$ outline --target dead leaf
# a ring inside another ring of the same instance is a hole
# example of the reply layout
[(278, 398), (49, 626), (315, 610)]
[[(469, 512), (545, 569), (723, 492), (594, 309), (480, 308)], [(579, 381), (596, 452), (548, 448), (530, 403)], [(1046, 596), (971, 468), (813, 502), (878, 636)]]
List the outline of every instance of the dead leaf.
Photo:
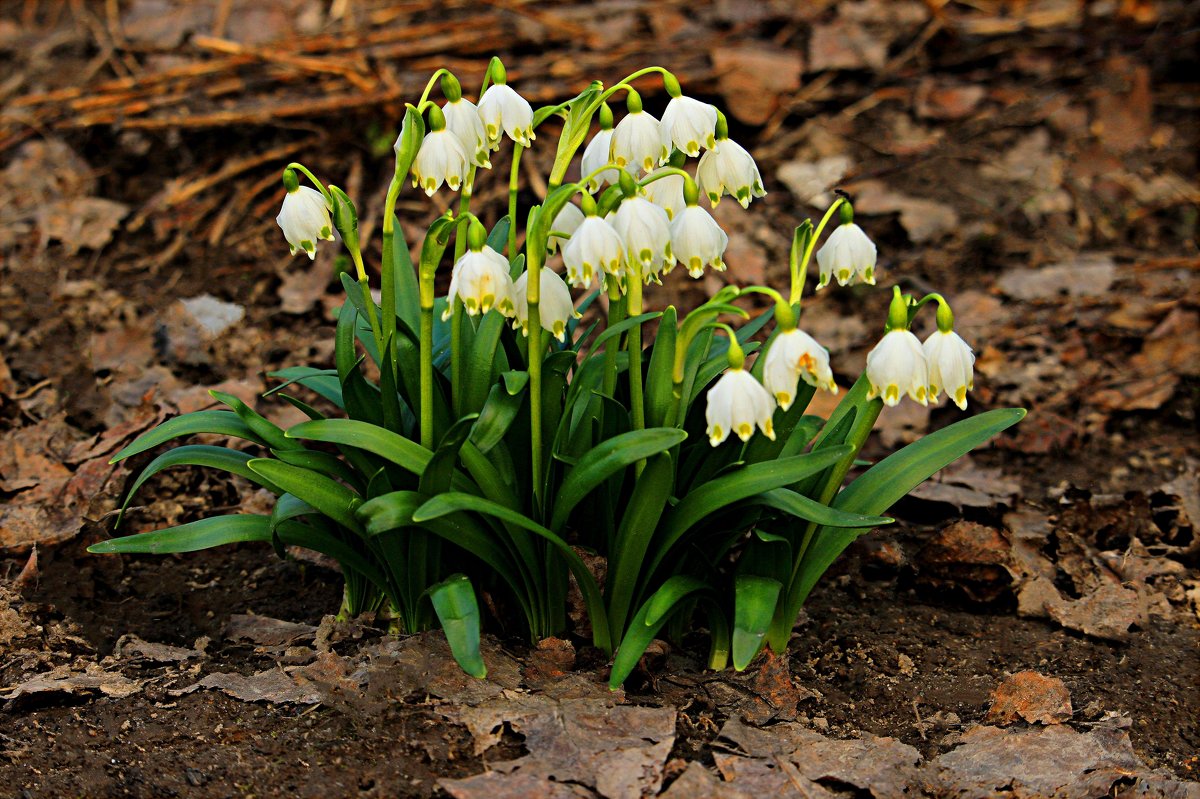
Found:
[(1075, 261), (1032, 268), (1013, 269), (1002, 274), (997, 281), (998, 288), (1010, 297), (1027, 301), (1051, 300), (1065, 295), (1072, 297), (1100, 296), (1107, 293), (1117, 278), (1117, 268), (1110, 255), (1098, 253), (1079, 255)]
[(62, 693), (70, 695), (85, 695), (97, 693), (117, 699), (129, 696), (141, 690), (141, 684), (122, 675), (105, 671), (95, 664), (89, 664), (85, 672), (71, 672), (65, 667), (43, 674), (39, 674), (16, 685), (6, 688), (0, 688), (0, 693), (7, 694), (4, 698), (12, 700), (27, 696)]
[(198, 640), (195, 647), (191, 649), (159, 643), (145, 641), (135, 635), (126, 635), (119, 639), (115, 648), (118, 657), (126, 659), (136, 658), (161, 663), (177, 663), (204, 656), (203, 647), (208, 645), (208, 638), (202, 638)]
[(995, 690), (985, 721), (1003, 726), (1022, 720), (1029, 723), (1056, 724), (1072, 719), (1073, 710), (1069, 691), (1061, 679), (1045, 676), (1034, 671), (1021, 671), (1006, 678)]
[(931, 119), (962, 119), (970, 116), (987, 94), (987, 90), (984, 86), (976, 84), (950, 84), (940, 83), (931, 77), (927, 77), (918, 84), (914, 99), (917, 115)]
[(258, 615), (233, 614), (224, 631), (224, 637), (229, 640), (238, 641), (248, 641), (263, 646), (278, 647), (291, 645), (300, 641), (312, 640), (316, 633), (316, 626), (286, 621)]
[(310, 263), (306, 268), (288, 268), (283, 272), (277, 292), (280, 302), (280, 309), (283, 313), (294, 314), (303, 314), (313, 309), (325, 294), (331, 278), (329, 269), (325, 267), (323, 261)]
[(779, 105), (779, 96), (799, 89), (803, 67), (802, 57), (798, 51), (754, 44), (742, 46), (723, 46), (711, 52), (714, 69), (718, 76), (718, 88), (724, 96), (729, 110), (734, 117), (750, 125), (762, 125), (768, 121)]
[(41, 243), (43, 247), (50, 241), (60, 241), (68, 254), (75, 254), (82, 248), (101, 250), (111, 241), (114, 232), (129, 211), (129, 206), (119, 202), (99, 197), (76, 197), (46, 204), (38, 208), (36, 219), (41, 235)]
[(686, 769), (661, 796), (661, 799), (755, 799), (768, 793), (744, 790), (730, 783), (721, 781), (699, 762), (690, 762)]
[(830, 190), (838, 185), (849, 172), (852, 165), (851, 159), (844, 155), (834, 155), (810, 162), (801, 160), (789, 161), (780, 165), (776, 172), (776, 178), (785, 185), (795, 198), (816, 207), (826, 206), (830, 203), (828, 199)]
[(999, 530), (969, 521), (958, 521), (940, 530), (921, 550), (916, 558), (921, 582), (936, 588), (957, 588), (976, 601), (991, 602), (1008, 592), (1014, 581), (1009, 542)]
[(1106, 148), (1117, 153), (1125, 153), (1147, 145), (1153, 132), (1153, 99), (1150, 86), (1150, 69), (1143, 64), (1136, 63), (1128, 56), (1114, 56), (1105, 63), (1102, 72), (1107, 85), (1096, 93), (1093, 108), (1092, 133), (1097, 136)]
[(870, 180), (853, 184), (854, 206), (856, 211), (865, 215), (880, 215), (899, 213), (901, 223), (913, 244), (923, 244), (940, 238), (958, 227), (959, 219), (957, 212), (950, 206), (930, 199), (911, 197), (892, 189), (880, 181)]
[(977, 466), (967, 455), (942, 470), (910, 492), (909, 497), (928, 502), (949, 504), (960, 510), (964, 508), (990, 508), (1002, 504), (1011, 506), (1022, 489), (1017, 481), (1004, 475), (1002, 469)]
[(839, 18), (828, 24), (813, 25), (809, 45), (808, 71), (815, 72), (830, 70), (852, 70), (865, 69), (878, 70), (886, 64), (887, 44), (858, 23)]
[(1110, 583), (1101, 584), (1097, 589), (1076, 600), (1064, 598), (1051, 581), (1043, 577), (1036, 577), (1021, 586), (1018, 595), (1018, 614), (1026, 617), (1043, 618), (1049, 617), (1063, 626), (1097, 638), (1118, 641), (1128, 640), (1130, 627), (1135, 625), (1144, 626), (1147, 618), (1147, 600), (1139, 591)]
[(508, 774), (496, 771), (486, 771), (475, 776), (461, 779), (443, 779), (438, 781), (439, 786), (456, 799), (594, 799), (595, 794), (583, 786), (570, 783), (564, 783), (545, 777), (520, 771)]
[(248, 676), (235, 673), (214, 673), (206, 676), (198, 682), (187, 687), (168, 692), (175, 696), (187, 694), (202, 689), (218, 690), (240, 701), (253, 702), (308, 704), (317, 704), (322, 701), (321, 692), (311, 683), (301, 685), (290, 675), (278, 668), (270, 668)]

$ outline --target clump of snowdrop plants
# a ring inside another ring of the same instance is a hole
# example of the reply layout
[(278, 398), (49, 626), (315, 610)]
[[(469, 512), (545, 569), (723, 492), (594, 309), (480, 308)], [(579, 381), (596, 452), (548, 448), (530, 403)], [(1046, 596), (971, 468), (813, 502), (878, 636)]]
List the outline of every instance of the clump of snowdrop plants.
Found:
[[(848, 477), (882, 408), (908, 398), (926, 405), (944, 395), (965, 410), (974, 360), (944, 296), (894, 293), (879, 344), (828, 419), (806, 412), (815, 391), (838, 391), (827, 350), (801, 327), (805, 277), (815, 252), (821, 286), (875, 283), (876, 249), (841, 195), (816, 225), (806, 219), (793, 231), (788, 287), (739, 285), (737, 263), (728, 263), (727, 286), (697, 308), (647, 311), (643, 295), (679, 264), (693, 278), (725, 268), (726, 235), (707, 209), (729, 195), (745, 208), (766, 194), (754, 157), (731, 139), (721, 111), (684, 94), (674, 75), (658, 66), (642, 69), (606, 88), (598, 82), (561, 104), (532, 109), (493, 59), (474, 105), (448, 70), (435, 72), (418, 101), (407, 106), (382, 222), (382, 256), (375, 276), (364, 258), (354, 201), (297, 163), (283, 170), (285, 197), (278, 221), (290, 250), (310, 255), (337, 230), (354, 266), (337, 321), (334, 363), (287, 368), (272, 391), (310, 417), (285, 431), (233, 396), (212, 392), (223, 408), (174, 417), (123, 449), (119, 461), (183, 436), (214, 433), (249, 443), (249, 449), (192, 444), (167, 450), (149, 462), (129, 492), (165, 468), (198, 464), (238, 474), (277, 497), (270, 513), (223, 515), (97, 544), (93, 552), (182, 552), (249, 540), (313, 549), (338, 561), (345, 579), (341, 617), (372, 613), (399, 633), (441, 626), (460, 665), (472, 675), (485, 675), (479, 644), (484, 624), (534, 640), (568, 633), (567, 594), (573, 579), (585, 599), (592, 645), (612, 658), (611, 685), (620, 686), (656, 635), (681, 636), (692, 624), (708, 629), (711, 668), (744, 668), (763, 647), (783, 651), (803, 602), (826, 569), (855, 537), (893, 520), (881, 514), (930, 475), (1022, 418), (1021, 409), (995, 410), (958, 421)], [(408, 181), (418, 193), (458, 192), (455, 205), (430, 224), (412, 260), (393, 211)], [(499, 147), (512, 147), (508, 214), (488, 225), (470, 207), (473, 188)], [(520, 154), (533, 146), (554, 148), (541, 204), (518, 208)], [(658, 80), (670, 98), (661, 121), (645, 110), (632, 82)], [(911, 331), (916, 316), (935, 303), (937, 330), (922, 343)], [(437, 276), (448, 271), (449, 293), (437, 296)], [(752, 297), (766, 297), (768, 310), (751, 315)], [(487, 592), (491, 617), (481, 615), (478, 592)], [(612, 111), (623, 99), (626, 113), (617, 121)]]

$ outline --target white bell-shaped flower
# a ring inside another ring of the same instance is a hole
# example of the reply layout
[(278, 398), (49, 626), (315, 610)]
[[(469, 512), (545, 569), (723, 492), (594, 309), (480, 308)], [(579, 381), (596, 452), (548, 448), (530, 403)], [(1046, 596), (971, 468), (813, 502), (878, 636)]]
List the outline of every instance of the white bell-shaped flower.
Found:
[(801, 378), (809, 385), (836, 393), (837, 389), (830, 366), (828, 351), (808, 334), (797, 328), (779, 333), (772, 341), (765, 357), (763, 376), (765, 387), (775, 398), (782, 410), (789, 410), (796, 397), (798, 382)]
[[(610, 158), (612, 141), (614, 131), (610, 128), (600, 130), (587, 145), (581, 159), (581, 177), (587, 178), (584, 187), (588, 192), (594, 194), (606, 185), (618, 183), (620, 170), (615, 166), (605, 169), (601, 168), (611, 164)], [(635, 172), (634, 167), (628, 165), (625, 170), (634, 176)]]
[(674, 173), (659, 177), (655, 177), (660, 170), (655, 170), (646, 177), (654, 179), (646, 184), (643, 190), (645, 197), (655, 204), (663, 208), (667, 213), (669, 218), (674, 219), (676, 214), (683, 210), (686, 204), (684, 193), (685, 180), (682, 176)]
[(459, 138), (471, 161), (479, 167), (490, 168), (488, 142), (485, 128), (476, 105), (462, 97), (456, 101), (445, 103), (442, 108), (447, 128)]
[[(548, 239), (547, 245), (549, 252), (554, 253), (568, 242), (584, 219), (584, 215), (581, 209), (573, 203), (567, 202), (556, 216), (551, 225), (551, 234)], [(562, 237), (556, 234), (567, 234)]]
[(448, 128), (431, 132), (425, 135), (412, 166), (411, 172), (414, 188), (422, 188), (428, 196), (432, 196), (444, 182), (454, 192), (460, 188), (468, 166), (469, 157), (459, 137)]
[(671, 242), (675, 258), (687, 268), (691, 277), (698, 278), (702, 276), (704, 267), (708, 266), (717, 271), (725, 271), (723, 256), (730, 239), (709, 213), (696, 204), (684, 208), (671, 222)]
[(844, 286), (860, 282), (871, 285), (875, 284), (874, 270), (877, 258), (877, 250), (875, 245), (857, 224), (852, 222), (839, 225), (831, 234), (826, 242), (816, 253), (820, 276), (817, 288), (821, 288), (829, 284), (831, 278), (836, 279), (839, 285)]
[(627, 197), (619, 204), (611, 224), (624, 242), (625, 258), (627, 267), (639, 265), (644, 282), (656, 281), (661, 272), (668, 271), (674, 266), (675, 260), (672, 248), (670, 222), (665, 210), (641, 196)]
[(292, 256), (302, 249), (311, 259), (315, 259), (316, 241), (321, 240), (334, 241), (330, 213), (323, 195), (315, 189), (305, 186), (300, 186), (286, 193), (276, 221), (282, 230)]
[(709, 149), (702, 155), (698, 164), (696, 177), (702, 193), (708, 197), (714, 208), (725, 193), (731, 195), (746, 209), (753, 198), (763, 197), (766, 193), (758, 167), (750, 153), (731, 139), (718, 139), (715, 149)]
[(669, 150), (662, 142), (659, 121), (652, 115), (644, 111), (628, 113), (615, 127), (611, 143), (610, 162), (621, 168), (631, 166), (649, 172), (669, 158)]
[(708, 392), (706, 409), (707, 433), (712, 446), (718, 446), (733, 432), (744, 442), (750, 439), (756, 426), (771, 440), (775, 439), (772, 416), (775, 409), (775, 401), (767, 390), (744, 368), (730, 368)]
[[(570, 292), (562, 278), (549, 267), (543, 267), (541, 271), (538, 305), (541, 326), (561, 342), (565, 341), (567, 321), (581, 316), (575, 310)], [(528, 336), (528, 312), (527, 289), (529, 271), (524, 271), (514, 283), (514, 296), (515, 310), (514, 327), (519, 327)]]
[(493, 84), (485, 91), (478, 104), (478, 112), (484, 125), (488, 146), (494, 150), (498, 148), (503, 133), (516, 142), (528, 148), (535, 137), (533, 130), (533, 111), (531, 105), (513, 89), (505, 84)]
[(908, 330), (895, 328), (885, 334), (878, 344), (867, 354), (866, 373), (870, 385), (867, 398), (881, 397), (887, 406), (896, 406), (905, 394), (923, 405), (927, 405), (929, 389), (929, 370), (922, 345), (918, 338)]
[(967, 392), (973, 389), (973, 366), (975, 357), (970, 346), (953, 330), (945, 331), (937, 330), (924, 341), (923, 348), (928, 367), (929, 400), (936, 403), (943, 389), (950, 399), (961, 409), (965, 410), (967, 405)]
[(597, 216), (588, 216), (582, 221), (572, 237), (563, 248), (563, 259), (567, 269), (568, 282), (578, 288), (590, 287), (595, 273), (600, 272), (620, 279), (624, 277), (624, 241), (608, 221)]
[(451, 301), (443, 315), (443, 319), (448, 319), (451, 315), (454, 297), (461, 299), (468, 315), (483, 314), (494, 308), (506, 316), (512, 316), (514, 312), (514, 290), (507, 259), (485, 244), (480, 250), (469, 250), (454, 263), (448, 295)]
[(716, 146), (715, 132), (718, 118), (716, 106), (685, 96), (678, 96), (671, 99), (663, 113), (660, 125), (663, 145), (669, 153), (672, 146), (692, 157), (699, 156), (701, 147), (713, 150)]

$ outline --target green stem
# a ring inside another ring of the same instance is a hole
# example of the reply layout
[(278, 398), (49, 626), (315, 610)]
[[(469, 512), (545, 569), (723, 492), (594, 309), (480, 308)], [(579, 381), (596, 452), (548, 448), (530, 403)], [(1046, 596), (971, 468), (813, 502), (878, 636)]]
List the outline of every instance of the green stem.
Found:
[[(466, 314), (462, 301), (456, 296), (448, 299), (453, 305), (450, 322), (451, 328), (451, 402), (455, 418), (461, 417), (462, 388), (465, 384), (465, 361), (462, 355), (463, 324)], [(454, 264), (465, 254), (467, 247), (466, 226), (470, 220), (469, 210), (473, 192), (473, 185), (477, 167), (473, 163), (469, 168), (461, 190), (458, 223), (456, 227)]]
[(374, 300), (371, 294), (368, 276), (365, 270), (360, 249), (350, 249), (351, 256), (355, 266), (368, 318), (381, 360), (385, 355), (384, 342)]
[(440, 68), (431, 75), (423, 91), (417, 108), (422, 109), (428, 98), (436, 81), (444, 74), (450, 74), (449, 70), (444, 68)]
[[(403, 181), (403, 176), (397, 173), (389, 186), (385, 202), (382, 239), (381, 278), (381, 296), (382, 330), (385, 341), (392, 338), (396, 330), (396, 290), (395, 269), (393, 248), (394, 244), (395, 206)], [(393, 370), (398, 367), (393, 358)]]
[[(643, 393), (642, 362), (642, 326), (639, 322), (629, 331), (628, 340), (630, 401), (633, 427), (637, 431), (645, 428), (645, 413)], [(632, 317), (642, 314), (642, 297), (643, 287), (640, 270), (630, 271), (627, 280), (628, 315)]]
[(516, 257), (517, 222), (517, 203), (519, 188), (519, 171), (521, 156), (525, 148), (520, 143), (514, 144), (510, 174), (508, 196), (508, 214), (510, 221), (508, 232), (508, 245), (507, 254), (510, 262)]
[[(542, 328), (540, 320), (539, 300), (536, 296), (535, 286), (541, 281), (532, 276), (528, 281), (527, 296), (529, 333), (528, 338), (528, 363), (531, 423), (531, 474), (535, 508), (542, 508), (542, 460), (543, 454), (542, 435), (542, 365), (543, 357)], [(540, 275), (540, 264), (530, 264), (530, 275)]]
[(421, 307), (420, 314), (419, 352), (420, 386), (420, 444), (431, 451), (434, 447), (433, 416), (433, 357), (432, 353), (433, 337), (433, 307)]
[[(603, 386), (603, 392), (606, 396), (614, 397), (617, 385), (618, 367), (617, 361), (620, 347), (619, 336), (605, 344), (605, 352)], [(609, 303), (606, 328), (611, 328), (625, 319), (624, 302), (616, 278), (607, 275)]]
[(807, 275), (808, 267), (817, 243), (827, 224), (839, 207), (845, 202), (844, 198), (839, 197), (828, 209), (813, 233), (807, 245), (802, 259), (792, 279), (791, 304), (795, 305), (800, 301)]
[(325, 198), (327, 204), (332, 205), (332, 198), (329, 191), (321, 181), (307, 168), (303, 165), (297, 162), (292, 162), (288, 164), (287, 168), (302, 172), (317, 188)]

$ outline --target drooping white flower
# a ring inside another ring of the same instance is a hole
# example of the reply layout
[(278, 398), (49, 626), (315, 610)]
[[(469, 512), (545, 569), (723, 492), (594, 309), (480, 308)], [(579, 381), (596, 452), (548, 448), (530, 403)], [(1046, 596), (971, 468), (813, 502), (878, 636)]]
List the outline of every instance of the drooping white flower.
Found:
[(923, 405), (927, 405), (929, 389), (929, 371), (926, 358), (920, 341), (910, 331), (898, 328), (888, 331), (867, 356), (866, 373), (870, 385), (867, 398), (881, 397), (887, 406), (896, 406), (905, 394)]
[(670, 221), (665, 210), (641, 196), (624, 198), (617, 209), (612, 221), (612, 226), (621, 237), (624, 243), (626, 266), (640, 265), (643, 279), (647, 282), (658, 279), (660, 273), (671, 269), (675, 262), (671, 240)]
[(454, 133), (458, 137), (473, 163), (484, 168), (490, 168), (487, 133), (477, 107), (470, 101), (460, 97), (460, 100), (445, 103), (441, 108), (446, 122), (446, 129)]
[(533, 111), (531, 105), (513, 89), (505, 84), (493, 84), (485, 91), (478, 104), (478, 112), (484, 125), (488, 146), (493, 150), (498, 149), (502, 134), (506, 134), (515, 142), (528, 148), (535, 137), (533, 130)]
[(833, 277), (842, 286), (860, 282), (871, 285), (875, 284), (874, 270), (877, 258), (877, 250), (875, 245), (857, 224), (851, 222), (839, 225), (830, 235), (826, 242), (816, 253), (820, 275), (817, 289), (825, 287)]
[(628, 113), (615, 127), (611, 143), (610, 162), (619, 167), (633, 166), (649, 172), (668, 159), (669, 149), (662, 143), (659, 121), (652, 115), (644, 111)]
[(708, 392), (706, 409), (707, 433), (712, 446), (718, 446), (733, 432), (744, 442), (750, 439), (756, 425), (771, 441), (775, 438), (772, 416), (775, 409), (775, 401), (767, 390), (747, 370), (730, 368)]
[[(539, 316), (542, 328), (551, 333), (560, 342), (565, 341), (566, 325), (569, 319), (581, 316), (575, 310), (569, 289), (561, 277), (548, 267), (542, 267), (538, 300)], [(528, 304), (527, 297), (528, 271), (524, 271), (514, 283), (514, 300), (515, 310), (514, 327), (519, 327), (528, 336)]]
[(717, 140), (716, 148), (707, 150), (701, 157), (697, 167), (697, 179), (701, 192), (708, 197), (713, 208), (718, 204), (723, 194), (728, 194), (737, 200), (745, 209), (753, 198), (762, 197), (766, 194), (758, 168), (752, 156), (743, 147), (728, 138)]
[(512, 316), (514, 312), (514, 290), (507, 259), (485, 244), (481, 250), (468, 250), (454, 265), (448, 294), (451, 301), (443, 315), (443, 319), (448, 319), (451, 315), (454, 297), (461, 299), (469, 316), (485, 313), (494, 308), (506, 316)]
[[(658, 177), (645, 185), (643, 192), (647, 199), (666, 210), (669, 218), (674, 219), (675, 215), (685, 207), (684, 187), (685, 183), (683, 176), (673, 173), (662, 177)], [(655, 170), (649, 174), (647, 178), (653, 178), (661, 170)]]
[(967, 405), (966, 393), (973, 389), (973, 366), (975, 357), (969, 345), (953, 330), (943, 332), (939, 330), (929, 336), (922, 346), (927, 361), (929, 376), (929, 397), (932, 402), (938, 402), (940, 393), (944, 390), (950, 399), (961, 409), (965, 410)]
[(664, 111), (661, 121), (661, 134), (664, 147), (669, 151), (673, 146), (691, 157), (699, 156), (701, 147), (713, 149), (717, 146), (715, 137), (718, 115), (717, 109), (712, 105), (689, 97), (679, 96), (671, 99)]
[(809, 335), (801, 330), (793, 328), (778, 334), (771, 343), (766, 356), (763, 374), (765, 387), (775, 398), (782, 410), (787, 411), (795, 400), (799, 379), (803, 378), (809, 385), (836, 393), (837, 389), (829, 363), (828, 351)]
[(300, 186), (286, 194), (276, 221), (281, 228), (288, 243), (290, 254), (294, 256), (301, 249), (309, 256), (310, 260), (315, 258), (316, 240), (334, 240), (330, 215), (324, 196), (318, 190), (305, 186)]
[(620, 279), (624, 277), (624, 241), (608, 221), (597, 216), (588, 216), (580, 224), (572, 237), (563, 248), (563, 259), (567, 269), (568, 280), (573, 287), (584, 288), (590, 286), (596, 272), (602, 272)]
[[(619, 178), (619, 170), (616, 166), (606, 169), (601, 169), (611, 163), (610, 158), (613, 133), (613, 129), (602, 129), (594, 136), (585, 149), (581, 161), (581, 177), (587, 178), (584, 186), (587, 191), (594, 194), (605, 185), (618, 183)], [(636, 172), (634, 166), (627, 166), (625, 170), (632, 175)]]
[(425, 134), (411, 170), (414, 188), (422, 188), (428, 196), (432, 196), (444, 182), (452, 191), (456, 191), (461, 187), (463, 178), (467, 170), (469, 157), (459, 137), (447, 128)]
[(708, 266), (717, 271), (725, 271), (725, 265), (722, 259), (729, 240), (727, 235), (708, 212), (696, 204), (684, 208), (671, 222), (671, 239), (674, 255), (688, 270), (690, 277), (697, 278), (703, 275), (704, 266)]
[[(584, 220), (584, 215), (581, 209), (573, 203), (568, 202), (557, 214), (551, 225), (551, 234), (546, 245), (551, 253), (556, 253), (560, 245), (565, 245), (574, 234), (579, 226)], [(561, 237), (553, 234), (562, 233), (567, 235)]]

